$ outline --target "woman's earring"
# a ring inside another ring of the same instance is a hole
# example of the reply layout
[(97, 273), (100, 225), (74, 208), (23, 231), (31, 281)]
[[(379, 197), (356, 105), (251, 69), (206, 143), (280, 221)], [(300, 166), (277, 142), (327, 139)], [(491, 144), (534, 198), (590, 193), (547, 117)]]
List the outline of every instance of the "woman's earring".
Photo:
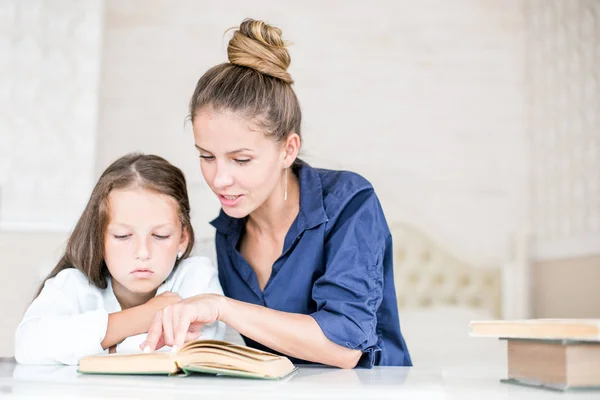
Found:
[(177, 260), (180, 260), (183, 254), (182, 250), (181, 252), (180, 250), (177, 255)]
[(284, 199), (286, 202), (288, 195), (287, 191), (288, 187), (288, 169), (290, 168), (286, 168), (285, 170), (285, 174), (284, 193)]

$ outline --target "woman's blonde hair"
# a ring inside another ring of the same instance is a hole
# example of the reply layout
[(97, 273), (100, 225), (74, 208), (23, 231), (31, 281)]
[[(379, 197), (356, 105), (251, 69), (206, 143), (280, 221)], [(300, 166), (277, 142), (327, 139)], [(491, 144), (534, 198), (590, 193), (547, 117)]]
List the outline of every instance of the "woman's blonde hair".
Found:
[(251, 121), (264, 131), (266, 135), (280, 143), (292, 132), (301, 135), (301, 110), (298, 100), (292, 87), (293, 81), (287, 70), (290, 64), (291, 58), (282, 37), (281, 30), (263, 22), (246, 18), (234, 32), (227, 49), (229, 62), (217, 65), (208, 70), (198, 81), (190, 102), (189, 111), (192, 124), (196, 115), (206, 109), (217, 111), (229, 111), (240, 114)]

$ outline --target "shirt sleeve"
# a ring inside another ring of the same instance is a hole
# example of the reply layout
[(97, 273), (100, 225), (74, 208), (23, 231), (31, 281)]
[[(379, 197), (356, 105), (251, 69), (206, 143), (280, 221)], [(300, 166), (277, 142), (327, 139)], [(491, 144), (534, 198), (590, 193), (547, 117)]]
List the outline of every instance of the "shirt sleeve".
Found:
[(93, 355), (107, 352), (102, 349), (101, 343), (105, 336), (108, 323), (108, 314), (102, 305), (102, 297), (99, 290), (90, 284), (85, 276), (78, 270), (72, 268), (60, 272), (57, 276), (47, 280), (40, 294), (28, 308), (21, 322), (17, 328), (15, 336), (15, 357), (18, 363), (43, 365), (58, 364), (77, 365), (81, 357)]
[[(144, 334), (140, 334), (128, 337), (121, 342), (116, 345), (116, 353), (121, 354), (138, 354), (142, 352), (141, 345), (147, 338), (147, 333), (142, 333)], [(169, 352), (172, 348), (169, 346), (164, 346), (160, 349), (155, 351), (162, 352)]]
[(147, 333), (142, 333), (144, 334), (140, 334), (128, 337), (121, 342), (116, 345), (116, 353), (121, 354), (134, 354), (142, 352), (140, 345), (145, 341), (147, 337)]
[(383, 257), (389, 230), (380, 204), (373, 190), (369, 189), (358, 193), (345, 205), (326, 238), (325, 249), (325, 272), (313, 285), (312, 296), (317, 305), (317, 311), (312, 315), (325, 334), (332, 342), (351, 349), (358, 349), (364, 353), (359, 362), (358, 366), (372, 367), (375, 359), (381, 349), (377, 346), (378, 338), (376, 333), (377, 319), (377, 310), (382, 302), (383, 282)]
[[(218, 272), (208, 257), (190, 257), (182, 262), (177, 268), (171, 285), (165, 285), (170, 287), (165, 289), (177, 293), (184, 299), (198, 295), (211, 293), (223, 295), (223, 291), (218, 278)], [(203, 327), (201, 339), (210, 339), (223, 340), (225, 336), (225, 326), (223, 322), (218, 321), (214, 323)]]

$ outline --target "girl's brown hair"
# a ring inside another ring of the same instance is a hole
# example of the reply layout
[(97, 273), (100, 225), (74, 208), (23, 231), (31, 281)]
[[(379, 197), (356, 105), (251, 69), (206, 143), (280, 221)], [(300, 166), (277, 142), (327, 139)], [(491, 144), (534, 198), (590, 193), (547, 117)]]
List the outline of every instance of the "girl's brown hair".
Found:
[(217, 65), (208, 70), (199, 80), (190, 101), (189, 110), (191, 120), (204, 109), (209, 108), (215, 111), (229, 111), (240, 114), (264, 130), (267, 136), (278, 142), (284, 141), (291, 132), (301, 135), (301, 111), (299, 103), (292, 86), (293, 81), (287, 70), (290, 64), (291, 58), (283, 40), (281, 30), (260, 21), (246, 18), (235, 32), (228, 45), (228, 54), (229, 62)]
[(63, 256), (41, 285), (36, 295), (40, 293), (46, 281), (54, 277), (64, 269), (75, 268), (84, 273), (92, 284), (101, 289), (106, 289), (108, 272), (104, 259), (104, 233), (109, 222), (108, 199), (111, 190), (138, 187), (171, 197), (177, 202), (179, 218), (182, 225), (182, 230), (188, 234), (189, 243), (181, 259), (188, 257), (194, 247), (194, 234), (190, 218), (190, 206), (185, 177), (181, 170), (159, 156), (136, 153), (131, 153), (120, 158), (111, 164), (103, 173), (94, 188), (87, 204), (69, 239)]

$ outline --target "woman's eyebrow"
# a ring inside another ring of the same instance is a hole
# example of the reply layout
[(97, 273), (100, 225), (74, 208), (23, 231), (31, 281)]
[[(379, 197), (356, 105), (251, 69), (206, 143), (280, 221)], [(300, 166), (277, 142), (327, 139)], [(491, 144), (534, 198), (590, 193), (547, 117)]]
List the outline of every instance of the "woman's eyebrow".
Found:
[[(234, 154), (242, 152), (254, 152), (254, 150), (247, 148), (241, 148), (227, 152), (228, 155)], [(204, 149), (197, 145), (195, 145), (195, 146), (197, 150), (209, 153), (212, 153), (209, 151)]]
[(247, 148), (242, 148), (227, 152), (227, 154), (234, 154), (242, 152), (254, 152), (254, 150)]

